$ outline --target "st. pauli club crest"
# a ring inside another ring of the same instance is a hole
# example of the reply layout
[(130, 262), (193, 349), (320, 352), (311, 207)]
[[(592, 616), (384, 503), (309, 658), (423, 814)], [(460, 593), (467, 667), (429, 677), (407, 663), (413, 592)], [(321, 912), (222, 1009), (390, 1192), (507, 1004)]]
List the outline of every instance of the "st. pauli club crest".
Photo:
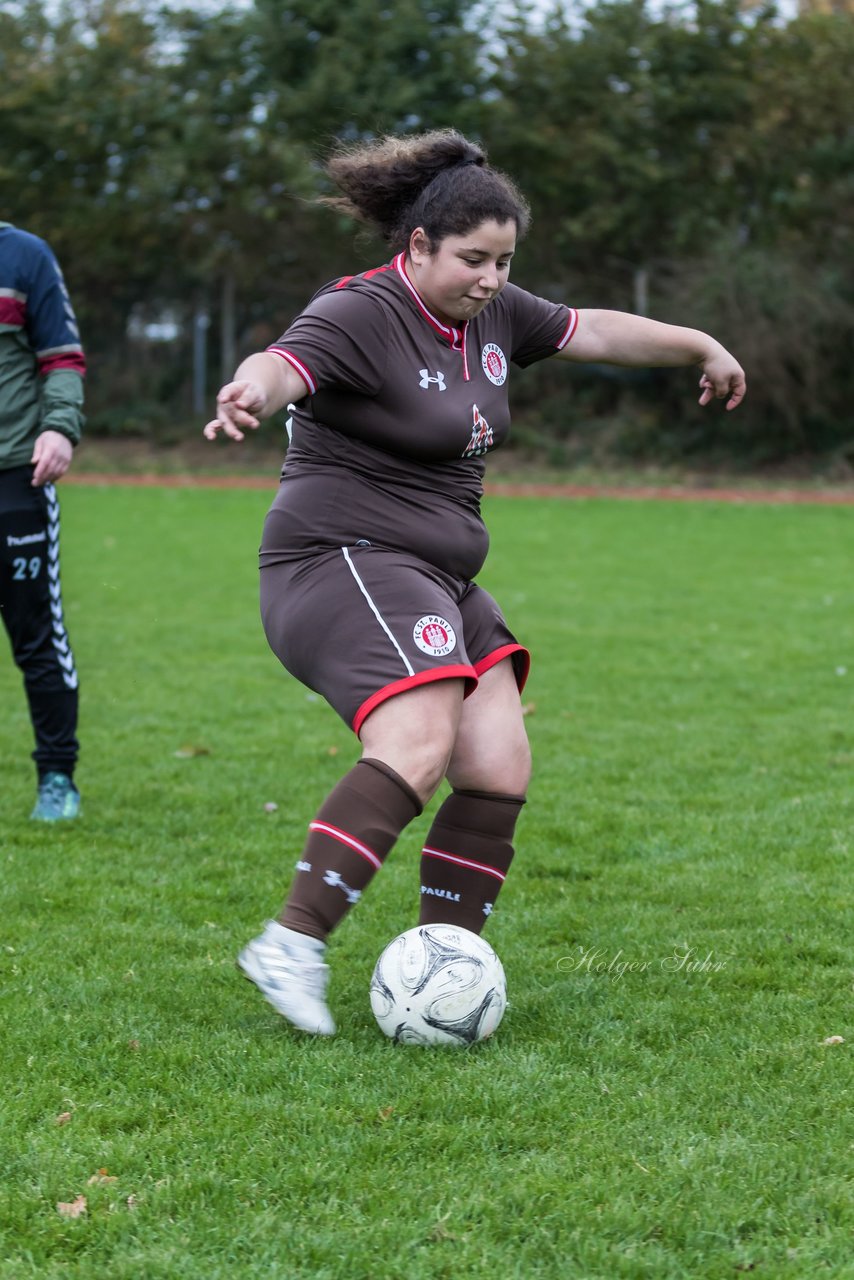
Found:
[(413, 638), (418, 648), (429, 655), (434, 657), (443, 656), (453, 651), (457, 643), (455, 631), (449, 622), (441, 616), (435, 615), (425, 615), (418, 620), (413, 629)]

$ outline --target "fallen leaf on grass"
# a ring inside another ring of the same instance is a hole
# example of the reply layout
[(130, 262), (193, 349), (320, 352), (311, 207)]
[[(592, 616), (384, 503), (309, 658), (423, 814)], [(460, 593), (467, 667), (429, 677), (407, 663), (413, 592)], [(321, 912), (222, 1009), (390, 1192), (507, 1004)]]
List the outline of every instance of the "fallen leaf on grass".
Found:
[(327, 752), (328, 756), (333, 757), (337, 756), (339, 753), (339, 746), (333, 745), (327, 748)]
[(821, 1044), (826, 1047), (833, 1046), (845, 1043), (844, 1037), (838, 1035), (834, 1035), (826, 1038)]
[(87, 1204), (86, 1197), (79, 1194), (73, 1202), (57, 1202), (56, 1207), (59, 1214), (65, 1218), (70, 1219), (75, 1219), (87, 1213)]
[(530, 702), (528, 703), (522, 704), (521, 710), (523, 718), (536, 714), (536, 702)]
[(118, 1181), (118, 1177), (108, 1175), (107, 1169), (101, 1168), (97, 1173), (92, 1175), (87, 1181), (87, 1185), (109, 1185), (114, 1184)]
[(174, 752), (175, 757), (181, 759), (192, 758), (200, 756), (207, 756), (211, 754), (210, 749), (200, 745), (186, 744)]
[(456, 1241), (459, 1237), (448, 1230), (446, 1225), (450, 1216), (450, 1212), (440, 1217), (433, 1226), (427, 1236), (427, 1240), (431, 1242)]
[(72, 1118), (72, 1113), (66, 1111), (62, 1113), (55, 1118), (55, 1124), (59, 1125), (59, 1126), (67, 1124)]
[(128, 1048), (132, 1051), (138, 1051), (140, 1048), (140, 1043), (138, 1039), (132, 1039), (128, 1041)]
[(390, 1118), (394, 1111), (394, 1106), (386, 1106), (378, 1110), (378, 1118), (382, 1121), (386, 1121)]

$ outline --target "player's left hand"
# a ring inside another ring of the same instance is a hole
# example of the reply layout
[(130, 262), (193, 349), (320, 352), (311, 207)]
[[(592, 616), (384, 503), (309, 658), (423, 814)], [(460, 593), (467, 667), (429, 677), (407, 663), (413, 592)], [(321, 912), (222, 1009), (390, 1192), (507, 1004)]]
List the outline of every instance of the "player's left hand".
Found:
[(31, 483), (36, 488), (57, 480), (63, 476), (69, 468), (73, 454), (73, 446), (70, 440), (60, 432), (45, 430), (37, 438), (30, 462), (35, 468)]
[(700, 382), (701, 393), (699, 404), (703, 407), (715, 398), (727, 399), (726, 410), (732, 410), (740, 404), (746, 393), (746, 380), (744, 372), (732, 355), (718, 344), (711, 355), (704, 360), (702, 365), (703, 373)]

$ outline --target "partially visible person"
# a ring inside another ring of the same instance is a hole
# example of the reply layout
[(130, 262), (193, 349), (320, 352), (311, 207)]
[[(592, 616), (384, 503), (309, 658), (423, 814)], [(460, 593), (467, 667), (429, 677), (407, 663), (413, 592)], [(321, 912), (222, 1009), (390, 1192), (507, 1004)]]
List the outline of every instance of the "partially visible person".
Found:
[(73, 780), (78, 754), (78, 676), (64, 621), (59, 556), (60, 508), (54, 484), (68, 469), (83, 426), (83, 380), (86, 365), (77, 324), (59, 264), (47, 242), (6, 222), (0, 222), (0, 614), (10, 639), (14, 659), (22, 673), (35, 739), (34, 757), (37, 773), (37, 800), (31, 818), (49, 822), (78, 817), (81, 798)]

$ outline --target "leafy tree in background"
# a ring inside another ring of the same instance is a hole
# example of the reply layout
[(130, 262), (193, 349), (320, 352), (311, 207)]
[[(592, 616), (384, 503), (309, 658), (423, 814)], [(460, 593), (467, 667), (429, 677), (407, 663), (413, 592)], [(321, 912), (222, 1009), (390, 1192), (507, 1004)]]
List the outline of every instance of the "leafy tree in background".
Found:
[(684, 376), (575, 375), (580, 393), (568, 412), (566, 390), (546, 366), (531, 383), (531, 406), (545, 434), (592, 443), (577, 422), (590, 414), (613, 419), (607, 446), (648, 455), (714, 449), (769, 458), (816, 447), (845, 449), (852, 435), (848, 408), (854, 380), (839, 337), (852, 322), (850, 227), (852, 126), (844, 105), (854, 30), (850, 17), (816, 16), (781, 24), (771, 9), (746, 16), (734, 1), (698, 4), (691, 19), (647, 7), (643, 0), (618, 0), (587, 9), (574, 23), (559, 11), (539, 30), (518, 13), (493, 76), (494, 100), (483, 122), (492, 157), (515, 174), (533, 199), (536, 229), (520, 260), (530, 286), (589, 305), (650, 309), (658, 316), (710, 328), (742, 355), (752, 378), (746, 410), (730, 420), (686, 409)]
[[(266, 337), (286, 321), (320, 280), (338, 270), (353, 269), (352, 228), (309, 203), (322, 184), (314, 157), (336, 138), (449, 123), (479, 94), (476, 38), (464, 23), (472, 5), (462, 0), (395, 0), (387, 6), (264, 3), (234, 10), (167, 9), (139, 0), (91, 0), (86, 4), (63, 2), (48, 14), (34, 0), (25, 0), (0, 16), (0, 174), (13, 194), (6, 216), (50, 237), (66, 262), (94, 364), (90, 403), (96, 426), (135, 400), (134, 421), (168, 419), (188, 400), (190, 345), (173, 354), (137, 345), (131, 361), (125, 335), (132, 312), (148, 319), (167, 309), (185, 324), (196, 310), (212, 306), (223, 341), (222, 362), (228, 366), (252, 322), (267, 321)], [(211, 386), (221, 374), (211, 360)]]
[[(854, 22), (849, 15), (813, 14), (783, 23), (771, 9), (745, 14), (734, 0), (701, 0), (691, 12), (654, 9), (642, 0), (608, 0), (537, 22), (521, 7), (499, 38), (491, 10), (469, 0), (392, 0), (382, 8), (360, 0), (263, 0), (235, 9), (162, 8), (145, 0), (68, 0), (46, 9), (34, 0), (19, 0), (0, 11), (0, 177), (5, 195), (2, 215), (50, 238), (66, 265), (94, 364), (89, 402), (95, 426), (142, 427), (188, 420), (192, 371), (189, 325), (194, 313), (211, 313), (209, 390), (240, 351), (274, 336), (320, 281), (377, 261), (384, 251), (376, 242), (354, 251), (352, 224), (310, 202), (324, 187), (318, 160), (334, 140), (452, 124), (485, 140), (493, 161), (513, 174), (532, 200), (535, 227), (513, 274), (527, 287), (580, 304), (639, 309), (712, 329), (744, 357), (751, 377), (751, 396), (737, 416), (691, 413), (683, 374), (633, 375), (577, 370), (556, 376), (546, 363), (520, 382), (524, 424), (559, 457), (607, 447), (639, 454), (759, 450), (765, 456), (848, 448), (854, 375), (843, 335), (854, 315), (851, 219), (854, 148), (847, 79), (854, 54)], [(129, 319), (153, 319), (168, 310), (185, 328), (181, 340), (155, 348), (135, 337)]]
[[(5, 83), (0, 83), (1, 165), (16, 176), (8, 216), (51, 238), (72, 276), (94, 369), (92, 403), (97, 417), (102, 374), (110, 383), (110, 399), (144, 397), (136, 412), (158, 416), (157, 400), (168, 402), (187, 375), (189, 361), (165, 370), (163, 359), (128, 360), (125, 335), (132, 310), (153, 316), (166, 306), (181, 319), (231, 272), (260, 279), (271, 269), (258, 247), (270, 243), (284, 192), (311, 191), (303, 150), (260, 126), (267, 77), (245, 15), (168, 11), (110, 0), (85, 6), (62, 4), (50, 23), (38, 5), (27, 3), (7, 22), (3, 40)], [(156, 383), (150, 396), (132, 385), (137, 372)], [(163, 403), (162, 418), (174, 416), (175, 404)], [(299, 260), (294, 246), (289, 265)]]
[[(484, 87), (485, 73), (473, 20), (476, 7), (471, 0), (394, 0), (380, 6), (365, 0), (345, 5), (328, 0), (256, 0), (251, 21), (267, 69), (266, 128), (302, 146), (315, 195), (328, 190), (319, 164), (337, 140), (351, 141), (396, 132), (408, 132), (453, 125), (463, 130), (469, 128)], [(302, 206), (298, 246), (305, 273), (289, 277), (269, 313), (287, 321), (321, 281), (382, 261), (386, 248), (362, 228), (354, 246), (354, 224), (322, 208)]]
[(754, 49), (772, 18), (767, 13), (748, 26), (735, 0), (699, 2), (694, 23), (654, 14), (644, 0), (618, 0), (587, 9), (580, 27), (559, 10), (539, 32), (521, 15), (507, 33), (507, 54), (496, 68), (493, 86), (499, 97), (485, 122), (493, 156), (516, 174), (524, 174), (526, 187), (540, 213), (538, 247), (546, 274), (555, 256), (569, 267), (595, 259), (603, 275), (610, 276), (702, 250), (724, 228), (741, 229), (746, 212), (740, 188), (743, 172), (751, 170), (754, 142), (750, 135), (753, 90), (751, 67)]
[[(98, 403), (107, 351), (119, 362), (123, 331), (131, 308), (159, 275), (166, 250), (154, 211), (144, 198), (148, 132), (159, 105), (153, 48), (157, 35), (143, 13), (114, 4), (76, 8), (66, 3), (49, 12), (30, 0), (3, 14), (0, 29), (0, 176), (4, 188), (4, 217), (52, 240), (72, 284), (87, 344), (94, 358), (91, 401)], [(111, 389), (119, 399), (129, 390), (123, 378)]]
[(448, 126), (466, 127), (467, 107), (478, 101), (483, 89), (482, 43), (473, 25), (478, 10), (474, 0), (392, 0), (382, 5), (366, 0), (256, 0), (254, 23), (260, 35), (271, 82), (270, 124), (309, 144), (313, 150), (337, 138), (354, 139), (381, 133)]

